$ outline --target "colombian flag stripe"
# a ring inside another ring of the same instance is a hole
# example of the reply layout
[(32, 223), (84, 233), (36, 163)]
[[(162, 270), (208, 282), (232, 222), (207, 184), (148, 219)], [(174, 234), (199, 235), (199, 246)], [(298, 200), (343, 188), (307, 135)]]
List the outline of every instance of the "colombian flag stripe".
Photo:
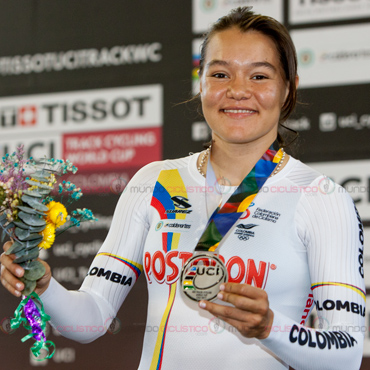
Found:
[[(186, 214), (178, 213), (166, 213), (167, 210), (176, 210), (174, 199), (180, 196), (187, 198), (187, 191), (182, 179), (178, 170), (174, 169), (175, 170), (164, 170), (160, 172), (153, 194), (151, 204), (158, 212), (161, 219), (186, 219)], [(172, 308), (175, 300), (177, 285), (177, 283), (174, 283), (169, 286), (169, 294), (167, 304), (163, 313), (160, 325), (161, 330), (158, 333), (151, 363), (150, 370), (159, 370), (161, 369), (164, 352), (164, 348), (166, 339), (167, 327), (169, 321)], [(181, 233), (173, 232), (162, 232), (162, 248), (165, 253), (169, 251), (178, 249)]]
[(120, 256), (105, 252), (100, 252), (102, 253), (99, 253), (95, 256), (105, 256), (113, 258), (123, 263), (132, 269), (136, 276), (136, 280), (139, 277), (143, 269), (143, 267), (142, 265), (132, 261), (124, 258)]
[(358, 287), (354, 286), (354, 285), (338, 282), (320, 282), (311, 285), (311, 290), (324, 286), (339, 286), (347, 288), (352, 290), (356, 292), (366, 301), (366, 297), (365, 292)]

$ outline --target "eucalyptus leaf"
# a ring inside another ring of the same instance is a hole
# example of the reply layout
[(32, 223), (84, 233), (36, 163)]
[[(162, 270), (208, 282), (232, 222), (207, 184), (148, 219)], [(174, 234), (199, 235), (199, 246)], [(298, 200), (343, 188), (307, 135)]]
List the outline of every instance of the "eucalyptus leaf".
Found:
[(26, 260), (31, 260), (36, 259), (39, 255), (39, 249), (38, 247), (34, 247), (34, 248), (24, 251), (19, 252), (14, 255), (16, 255), (16, 259), (12, 262), (17, 264), (19, 264), (17, 263), (28, 261)]
[(43, 196), (38, 192), (40, 191), (30, 190), (25, 190), (24, 189), (23, 194), (25, 194), (32, 197), (40, 198)]
[(32, 233), (28, 230), (23, 229), (16, 227), (15, 232), (15, 234), (19, 240), (24, 241), (39, 239), (40, 239), (40, 242), (43, 238), (43, 236), (37, 233)]
[(17, 206), (17, 208), (26, 213), (33, 214), (45, 215), (45, 212), (36, 210), (36, 209), (30, 207), (22, 206)]
[(45, 274), (46, 270), (44, 266), (40, 261), (34, 260), (29, 263), (28, 268), (29, 269), (25, 270), (24, 277), (29, 280), (34, 281), (40, 279)]
[(25, 195), (23, 195), (21, 199), (30, 206), (35, 209), (39, 211), (48, 211), (48, 208), (43, 204), (39, 202), (32, 197)]
[(36, 186), (42, 189), (50, 189), (50, 190), (54, 187), (44, 184), (41, 183), (41, 182), (30, 180), (25, 180), (26, 183), (32, 186)]
[(1, 214), (0, 217), (0, 223), (1, 223), (7, 219), (7, 216), (5, 212)]
[(18, 241), (15, 241), (12, 245), (5, 253), (6, 255), (10, 255), (11, 254), (16, 253), (26, 248), (26, 244)]
[(36, 281), (29, 280), (24, 277), (20, 278), (20, 280), (24, 283), (25, 287), (21, 293), (26, 296), (27, 296), (33, 292), (36, 287), (37, 284)]
[(46, 221), (38, 215), (32, 215), (21, 211), (21, 212), (18, 213), (18, 217), (26, 224), (32, 226), (44, 226), (46, 223)]
[(30, 226), (26, 224), (21, 221), (14, 221), (14, 224), (18, 227), (23, 229), (28, 230), (32, 232), (40, 232), (44, 229), (46, 225), (35, 227)]
[(6, 236), (7, 236), (6, 230), (4, 228), (2, 231), (1, 238), (1, 242), (3, 242), (4, 241)]
[(40, 244), (40, 240), (38, 239), (31, 239), (33, 240), (28, 240), (22, 241), (18, 240), (18, 242), (23, 244), (27, 250), (34, 248), (34, 247), (39, 245)]

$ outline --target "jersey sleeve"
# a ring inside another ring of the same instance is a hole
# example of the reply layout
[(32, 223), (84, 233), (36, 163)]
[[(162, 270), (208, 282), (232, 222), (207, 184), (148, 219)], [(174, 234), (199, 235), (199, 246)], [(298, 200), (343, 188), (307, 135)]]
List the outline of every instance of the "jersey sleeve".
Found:
[(363, 267), (363, 254), (364, 240), (361, 220), (353, 201), (343, 188), (333, 183), (323, 185), (328, 179), (319, 176), (310, 186), (318, 191), (303, 195), (296, 211), (297, 232), (306, 247), (311, 281), (311, 289), (318, 316), (319, 328), (315, 329), (304, 326), (287, 317), (281, 312), (274, 311), (274, 322), (269, 337), (261, 342), (285, 362), (296, 370), (320, 369), (331, 370), (329, 369), (358, 370), (361, 364), (365, 326), (365, 289)]
[[(155, 162), (141, 169), (131, 180), (122, 194), (116, 207), (109, 232), (99, 251), (92, 262), (87, 275), (79, 291), (68, 291), (58, 284), (54, 279), (42, 297), (46, 312), (51, 316), (51, 324), (60, 331), (63, 336), (82, 342), (88, 342), (93, 340), (105, 333), (127, 295), (139, 277), (143, 269), (143, 249), (149, 227), (148, 212), (151, 197), (154, 185), (161, 167), (160, 162)], [(88, 330), (78, 330), (78, 328), (92, 328), (98, 327), (103, 329), (94, 331)]]

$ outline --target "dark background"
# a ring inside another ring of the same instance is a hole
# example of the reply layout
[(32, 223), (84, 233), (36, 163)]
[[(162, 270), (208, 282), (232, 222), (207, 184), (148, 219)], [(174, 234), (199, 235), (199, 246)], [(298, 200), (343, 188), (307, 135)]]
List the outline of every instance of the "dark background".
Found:
[[(0, 0), (0, 57), (105, 47), (160, 42), (162, 59), (156, 63), (143, 63), (14, 75), (0, 75), (0, 98), (85, 90), (158, 84), (163, 86), (163, 103), (162, 142), (162, 158), (177, 158), (202, 149), (202, 141), (192, 139), (192, 123), (203, 119), (196, 113), (196, 103), (183, 103), (192, 97), (192, 40), (202, 35), (192, 33), (192, 2), (188, 0), (104, 0), (14, 0), (10, 1)], [(56, 342), (57, 352), (51, 360), (39, 363), (30, 360), (29, 349), (31, 340), (23, 345), (19, 340), (27, 333), (22, 329), (9, 334), (6, 324), (20, 301), (4, 291), (0, 290), (0, 317), (2, 321), (0, 335), (0, 370), (14, 370), (41, 367), (52, 369), (111, 368), (136, 369), (139, 363), (145, 325), (147, 296), (145, 279), (141, 277), (119, 312), (115, 329), (93, 343), (86, 345), (75, 343), (51, 332), (48, 338)], [(292, 118), (297, 120), (306, 116), (310, 121), (310, 128), (301, 131), (299, 144), (295, 148), (295, 156), (305, 162), (323, 162), (368, 159), (370, 154), (369, 127), (362, 130), (344, 129), (331, 132), (321, 132), (318, 123), (321, 112), (335, 112), (339, 116), (354, 112), (360, 115), (369, 113), (369, 84), (355, 85), (301, 89), (299, 95), (300, 104)], [(99, 244), (103, 241), (108, 229), (98, 226), (93, 230), (67, 233), (60, 237), (45, 257), (52, 267), (54, 276), (69, 289), (78, 289)], [(120, 194), (107, 190), (84, 195), (82, 204), (92, 209), (98, 218), (109, 220)], [(288, 1), (284, 0), (284, 23), (291, 29), (370, 22), (369, 18), (333, 21), (319, 24), (290, 25), (288, 21)], [(7, 144), (7, 137), (0, 126), (0, 155)], [(139, 168), (122, 168), (130, 176)], [(364, 358), (362, 369), (370, 368), (370, 360)], [(85, 254), (78, 248), (77, 243), (85, 243)], [(365, 226), (370, 226), (370, 219), (364, 219)], [(150, 162), (153, 158), (147, 157), (145, 161)], [(105, 172), (97, 167), (96, 172)]]

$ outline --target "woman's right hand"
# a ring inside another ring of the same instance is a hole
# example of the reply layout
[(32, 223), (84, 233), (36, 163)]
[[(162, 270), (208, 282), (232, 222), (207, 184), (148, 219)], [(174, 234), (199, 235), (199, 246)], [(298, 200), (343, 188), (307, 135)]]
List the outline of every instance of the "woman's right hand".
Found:
[[(9, 292), (17, 297), (20, 297), (24, 288), (24, 283), (19, 280), (24, 274), (24, 269), (20, 265), (13, 263), (15, 256), (14, 254), (7, 255), (3, 252), (0, 257), (1, 269), (1, 283)], [(51, 270), (49, 265), (45, 262), (39, 259), (38, 259), (45, 267), (46, 271), (43, 277), (38, 280), (36, 286), (35, 291), (39, 296), (46, 290), (49, 285), (51, 277)], [(5, 253), (10, 247), (13, 243), (9, 241), (4, 244), (3, 248)]]

